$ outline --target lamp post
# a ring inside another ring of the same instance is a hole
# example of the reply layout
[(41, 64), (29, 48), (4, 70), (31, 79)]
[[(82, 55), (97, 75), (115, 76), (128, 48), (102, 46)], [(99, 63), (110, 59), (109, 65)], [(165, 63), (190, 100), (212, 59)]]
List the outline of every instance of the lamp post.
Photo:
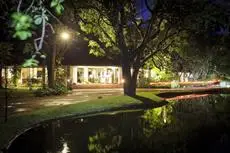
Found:
[(55, 84), (56, 76), (56, 64), (57, 48), (58, 46), (57, 45), (64, 41), (65, 42), (70, 39), (70, 33), (66, 31), (62, 30), (64, 31), (59, 31), (57, 35), (54, 35), (54, 39), (52, 43), (53, 45), (51, 53), (49, 57), (49, 59), (48, 64), (47, 64), (49, 68), (48, 69), (48, 86), (51, 88), (53, 88)]
[(8, 119), (8, 88), (7, 90), (8, 86), (7, 88), (8, 84), (8, 77), (7, 79), (8, 76), (7, 69), (8, 71), (7, 66), (5, 66), (5, 72), (4, 70), (5, 76), (5, 113), (4, 122), (6, 123)]
[[(62, 31), (60, 34), (60, 36), (61, 40), (66, 42), (70, 40), (71, 38), (71, 36), (69, 32), (67, 31)], [(69, 76), (68, 73), (68, 67), (66, 66), (64, 67), (65, 73), (65, 79), (64, 83), (65, 81), (65, 85), (68, 89), (70, 83), (71, 83), (70, 79), (67, 77)]]

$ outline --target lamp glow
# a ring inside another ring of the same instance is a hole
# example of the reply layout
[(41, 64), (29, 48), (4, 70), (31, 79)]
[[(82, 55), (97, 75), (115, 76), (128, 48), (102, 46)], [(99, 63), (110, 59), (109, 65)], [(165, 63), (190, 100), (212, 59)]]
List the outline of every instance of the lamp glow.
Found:
[(61, 35), (60, 35), (63, 40), (68, 40), (70, 38), (70, 34), (67, 32), (62, 32)]

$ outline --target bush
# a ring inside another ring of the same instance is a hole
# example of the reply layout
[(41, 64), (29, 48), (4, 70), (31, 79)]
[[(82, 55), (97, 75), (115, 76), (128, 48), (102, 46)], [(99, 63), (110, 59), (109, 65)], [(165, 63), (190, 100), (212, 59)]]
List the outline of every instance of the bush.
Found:
[(34, 91), (34, 95), (38, 97), (41, 97), (55, 95), (62, 95), (67, 93), (68, 91), (68, 90), (64, 85), (60, 84), (57, 84), (53, 87), (55, 88), (44, 88), (36, 89), (38, 90)]
[(180, 86), (179, 81), (175, 80), (174, 79), (171, 83), (171, 88), (180, 88)]
[(68, 91), (67, 87), (62, 84), (56, 84), (54, 88), (54, 93), (55, 91), (54, 95), (59, 95), (66, 94)]
[(53, 95), (54, 91), (54, 89), (50, 88), (39, 88), (41, 89), (36, 89), (38, 90), (34, 91), (34, 95), (38, 97), (41, 97)]
[(140, 78), (137, 83), (137, 87), (140, 88), (149, 88), (150, 86), (150, 82), (152, 81), (148, 78)]

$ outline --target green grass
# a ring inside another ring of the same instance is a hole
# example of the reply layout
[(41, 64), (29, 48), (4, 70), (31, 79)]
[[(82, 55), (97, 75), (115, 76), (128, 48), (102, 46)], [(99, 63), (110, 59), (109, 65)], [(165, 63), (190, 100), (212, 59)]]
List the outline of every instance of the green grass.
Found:
[[(29, 89), (24, 89), (10, 88), (11, 89), (7, 89), (7, 90), (9, 94), (9, 96), (16, 98), (20, 98), (23, 97), (25, 98), (32, 97), (34, 96), (33, 91), (27, 90)], [(5, 89), (0, 89), (0, 98), (1, 98), (5, 97)]]
[(63, 106), (48, 107), (31, 112), (23, 113), (25, 114), (16, 115), (12, 115), (9, 119), (7, 123), (0, 123), (0, 148), (1, 148), (8, 143), (10, 139), (12, 139), (15, 135), (19, 133), (25, 129), (37, 123), (47, 120), (64, 117), (69, 116), (77, 115), (81, 115), (100, 112), (112, 110), (114, 110), (129, 109), (130, 107), (139, 108), (143, 108), (143, 106), (147, 106), (144, 104), (151, 104), (152, 107), (157, 107), (164, 104), (159, 97), (155, 96), (153, 92), (139, 92), (135, 98), (127, 96), (116, 96), (112, 97), (93, 100), (86, 102)]

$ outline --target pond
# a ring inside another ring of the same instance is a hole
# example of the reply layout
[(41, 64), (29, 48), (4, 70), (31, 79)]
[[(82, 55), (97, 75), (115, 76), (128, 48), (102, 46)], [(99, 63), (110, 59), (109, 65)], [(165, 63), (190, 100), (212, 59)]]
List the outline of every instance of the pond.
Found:
[(218, 153), (230, 153), (230, 102), (229, 104), (230, 97), (221, 95), (214, 95), (205, 97), (186, 100), (180, 100), (159, 108), (144, 110), (140, 110), (121, 112), (113, 112), (105, 114), (101, 114), (80, 118), (75, 117), (67, 119), (53, 121), (31, 129), (21, 135), (13, 141), (8, 150), (9, 153)]

